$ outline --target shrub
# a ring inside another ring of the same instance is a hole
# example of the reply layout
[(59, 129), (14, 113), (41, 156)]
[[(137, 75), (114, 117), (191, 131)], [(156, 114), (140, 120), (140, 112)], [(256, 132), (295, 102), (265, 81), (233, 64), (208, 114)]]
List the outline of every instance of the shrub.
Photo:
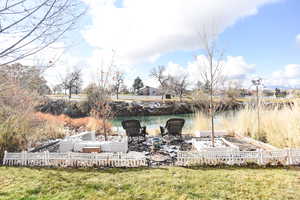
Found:
[[(38, 118), (38, 119), (47, 121), (51, 124), (56, 124), (63, 127), (66, 127), (72, 130), (78, 131), (82, 131), (86, 130), (91, 131), (96, 131), (96, 135), (97, 133), (99, 135), (104, 133), (103, 126), (104, 128), (104, 121), (102, 120), (96, 119), (92, 117), (75, 118), (71, 118), (65, 115), (61, 115), (57, 116), (49, 114), (39, 112), (35, 114)], [(112, 127), (111, 123), (107, 122), (105, 123), (107, 130), (108, 128), (108, 133), (112, 133), (111, 129)]]
[(50, 124), (38, 119), (34, 114), (34, 107), (39, 103), (39, 97), (37, 93), (31, 92), (25, 89), (20, 88), (17, 84), (8, 84), (10, 86), (0, 91), (0, 159), (2, 160), (3, 153), (5, 150), (10, 151), (18, 151), (27, 149), (32, 143), (51, 137), (57, 137), (57, 132), (53, 130), (58, 130)]

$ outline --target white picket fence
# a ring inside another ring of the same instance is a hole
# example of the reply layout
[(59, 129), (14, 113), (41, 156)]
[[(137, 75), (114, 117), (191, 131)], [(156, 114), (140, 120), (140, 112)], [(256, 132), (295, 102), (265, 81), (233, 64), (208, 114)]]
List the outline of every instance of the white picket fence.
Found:
[[(146, 157), (135, 156), (124, 153), (76, 153), (72, 152), (64, 153), (51, 153), (47, 152), (31, 153), (25, 152), (13, 153), (5, 152), (3, 163), (3, 165), (12, 166), (41, 166), (64, 167), (138, 167), (147, 166), (148, 164)], [(262, 151), (264, 150), (256, 151), (212, 151), (190, 152), (178, 152), (177, 157), (176, 166), (191, 166), (214, 165), (245, 165), (249, 164), (268, 165), (266, 164), (275, 165), (300, 165), (300, 149), (284, 149), (282, 150)]]
[(40, 166), (63, 167), (138, 167), (147, 166), (147, 162), (146, 158), (142, 157), (136, 158), (125, 153), (77, 153), (73, 152), (63, 153), (51, 153), (47, 152), (29, 153), (24, 151), (19, 153), (13, 153), (5, 152), (3, 161), (3, 165), (12, 166)]
[(245, 165), (249, 164), (268, 165), (268, 164), (273, 165), (300, 165), (300, 149), (282, 149), (284, 150), (279, 150), (265, 151), (261, 150), (257, 151), (212, 151), (190, 152), (179, 152), (177, 156), (177, 161), (175, 164), (178, 166), (191, 166), (212, 165), (218, 165), (222, 164), (229, 165)]

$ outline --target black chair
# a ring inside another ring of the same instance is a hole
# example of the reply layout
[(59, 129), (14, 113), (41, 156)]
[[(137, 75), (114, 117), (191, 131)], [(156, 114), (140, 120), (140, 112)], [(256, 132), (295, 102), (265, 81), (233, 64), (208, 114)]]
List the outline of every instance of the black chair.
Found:
[[(140, 122), (141, 121), (135, 120), (126, 120), (122, 121), (122, 127), (125, 129), (126, 133), (127, 137), (128, 135), (129, 143), (130, 143), (135, 139), (133, 138), (138, 138), (138, 142), (142, 142), (146, 140), (146, 127), (141, 127)], [(140, 141), (140, 138), (142, 138), (142, 141)]]
[(161, 135), (163, 136), (167, 135), (172, 136), (180, 136), (178, 137), (182, 138), (182, 131), (185, 121), (184, 119), (178, 118), (172, 118), (167, 121), (165, 127), (160, 126)]

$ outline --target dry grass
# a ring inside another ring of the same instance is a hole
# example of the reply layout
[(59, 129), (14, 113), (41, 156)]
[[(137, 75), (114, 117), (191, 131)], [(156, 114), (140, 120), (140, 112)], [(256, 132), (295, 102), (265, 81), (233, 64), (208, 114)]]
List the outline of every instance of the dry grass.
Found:
[[(61, 115), (57, 116), (49, 114), (39, 112), (35, 114), (39, 119), (48, 121), (52, 124), (56, 124), (59, 126), (67, 127), (73, 130), (83, 130), (96, 131), (96, 133), (100, 134), (103, 132), (104, 122), (101, 120), (96, 119), (91, 117), (77, 118), (71, 118), (65, 115)], [(111, 130), (112, 125), (110, 123), (106, 122), (106, 128), (110, 130)]]
[(160, 136), (161, 134), (160, 129), (158, 128), (154, 128), (150, 129), (147, 129), (147, 133), (152, 136)]
[[(260, 131), (258, 131), (257, 114), (257, 110), (252, 108), (246, 108), (238, 112), (232, 117), (221, 117), (216, 120), (217, 121), (216, 129), (221, 129), (251, 137), (271, 144), (275, 146), (283, 148), (288, 147), (300, 147), (300, 106), (299, 102), (294, 102), (294, 106), (291, 110), (288, 106), (281, 109), (276, 108), (270, 109), (260, 108)], [(210, 122), (208, 117), (203, 114), (199, 113), (196, 116), (194, 127), (194, 130), (210, 130)]]
[(38, 134), (42, 124), (34, 118), (32, 114), (34, 109), (38, 102), (38, 95), (27, 90), (23, 89), (16, 84), (7, 82), (8, 88), (0, 88), (0, 159), (2, 158), (4, 150), (13, 151), (21, 150), (26, 149), (29, 143), (35, 141), (39, 136)]
[(240, 133), (244, 135), (252, 137), (271, 144), (278, 147), (300, 147), (300, 106), (296, 101), (293, 110), (286, 106), (282, 109), (278, 109), (276, 108), (271, 110), (260, 108), (260, 129), (258, 132), (257, 114), (257, 110), (248, 108), (238, 112), (235, 116), (230, 119), (222, 119), (224, 127), (228, 130), (232, 130)]
[[(192, 132), (198, 131), (201, 130), (210, 130), (211, 128), (211, 118), (207, 115), (202, 112), (198, 112), (196, 113), (195, 114), (195, 118), (194, 123), (192, 128)], [(215, 129), (220, 130), (224, 128), (224, 126), (223, 125), (219, 123), (215, 123)]]

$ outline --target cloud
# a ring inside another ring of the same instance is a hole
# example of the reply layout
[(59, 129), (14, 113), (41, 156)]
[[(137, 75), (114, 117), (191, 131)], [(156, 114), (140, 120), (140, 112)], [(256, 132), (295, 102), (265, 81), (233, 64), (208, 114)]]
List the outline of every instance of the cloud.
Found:
[(292, 79), (299, 78), (300, 76), (300, 65), (298, 64), (288, 64), (290, 65), (286, 65), (283, 70), (279, 70), (272, 73), (272, 76), (275, 78), (279, 78)]
[[(242, 56), (229, 56), (221, 61), (222, 71), (225, 76), (227, 81), (239, 81), (242, 85), (244, 81), (250, 82), (250, 78), (255, 71), (255, 64), (248, 64)], [(182, 66), (173, 62), (169, 62), (166, 66), (166, 70), (165, 74), (168, 74), (172, 76), (180, 76), (184, 74), (188, 74), (188, 79), (191, 84), (194, 84), (198, 81), (204, 82), (201, 75), (203, 69), (200, 66), (204, 63), (208, 64), (208, 59), (203, 55), (199, 55), (196, 60), (188, 62), (187, 66)], [(152, 79), (146, 81), (152, 86), (157, 87), (159, 84)]]
[(283, 69), (275, 71), (272, 73), (271, 77), (266, 79), (265, 84), (268, 86), (282, 86), (286, 87), (299, 88), (300, 86), (300, 64), (289, 64), (285, 66), (284, 65)]
[(88, 26), (81, 32), (86, 41), (91, 45), (95, 47), (107, 49), (115, 49), (119, 52), (124, 63), (134, 63), (146, 61), (153, 62), (162, 54), (178, 50), (194, 50), (201, 47), (199, 40), (199, 32), (205, 27), (207, 27), (217, 34), (222, 33), (226, 28), (235, 24), (238, 20), (251, 15), (255, 15), (260, 7), (268, 3), (275, 2), (275, 0), (212, 0), (208, 1), (200, 0), (125, 0), (122, 1), (123, 8), (117, 8), (114, 4), (116, 0), (107, 0), (103, 1), (90, 1), (90, 9), (89, 13), (92, 20), (92, 24)]
[(120, 71), (124, 73), (126, 77), (125, 82), (126, 85), (130, 83), (128, 81), (132, 79), (134, 75), (138, 74), (137, 70), (131, 66), (127, 65), (122, 65), (118, 60), (118, 56), (119, 57), (118, 53), (110, 50), (104, 50), (98, 49), (93, 51), (89, 57), (79, 56), (73, 56), (70, 52), (65, 53), (55, 65), (55, 66), (50, 68), (46, 71), (44, 75), (50, 86), (53, 86), (61, 82), (63, 77), (68, 73), (76, 69), (81, 69), (81, 71), (83, 82), (83, 87), (87, 86), (88, 84), (100, 81), (102, 72), (104, 76), (108, 75), (110, 78), (116, 71)]
[[(60, 84), (65, 76), (66, 76), (66, 74), (72, 71), (77, 67), (80, 67), (80, 62), (81, 64), (85, 61), (83, 59), (79, 57), (75, 57), (68, 53), (64, 53), (62, 57), (60, 57), (58, 61), (51, 67), (46, 70), (43, 74), (45, 78), (47, 81), (47, 83), (51, 88), (58, 84)], [(85, 78), (89, 79), (86, 77), (85, 77)]]
[(246, 63), (246, 62), (242, 56), (232, 57), (234, 56), (228, 56), (227, 59), (224, 64), (224, 74), (229, 78), (227, 79), (236, 80), (242, 80), (246, 79), (248, 74), (253, 73), (255, 70), (255, 65)]
[(299, 46), (300, 44), (300, 35), (299, 33), (296, 37), (296, 42)]

